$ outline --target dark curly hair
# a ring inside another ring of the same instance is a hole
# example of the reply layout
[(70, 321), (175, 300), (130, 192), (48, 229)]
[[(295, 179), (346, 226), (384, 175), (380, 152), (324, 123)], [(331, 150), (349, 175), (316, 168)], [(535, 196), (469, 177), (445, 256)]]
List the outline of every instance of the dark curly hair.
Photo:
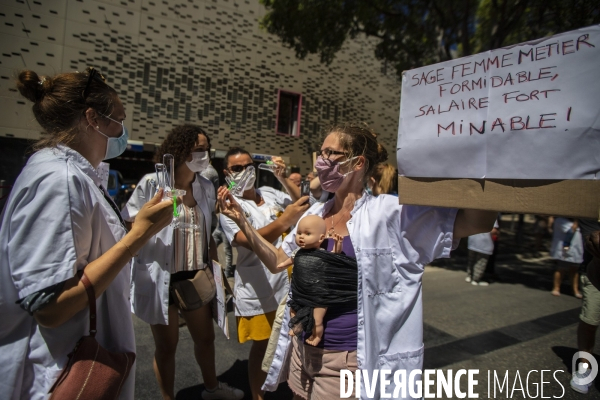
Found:
[(164, 154), (171, 154), (174, 156), (175, 164), (175, 168), (183, 164), (198, 141), (198, 135), (201, 134), (206, 137), (208, 144), (210, 150), (211, 144), (209, 136), (203, 128), (199, 126), (191, 124), (177, 125), (170, 131), (157, 151), (154, 157), (154, 161), (158, 163), (162, 163)]

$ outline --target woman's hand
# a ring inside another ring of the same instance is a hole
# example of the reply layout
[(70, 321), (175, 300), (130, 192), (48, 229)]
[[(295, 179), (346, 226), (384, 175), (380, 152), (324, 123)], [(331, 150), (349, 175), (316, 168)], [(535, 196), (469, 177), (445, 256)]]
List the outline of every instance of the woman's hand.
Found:
[(283, 214), (279, 218), (286, 223), (289, 228), (297, 224), (299, 220), (306, 211), (310, 207), (309, 200), (309, 196), (304, 196), (295, 202), (287, 206)]
[(273, 156), (271, 160), (276, 166), (276, 168), (273, 172), (275, 176), (279, 179), (284, 179), (287, 177), (286, 170), (286, 165), (282, 158), (277, 156)]
[(220, 212), (224, 215), (231, 219), (238, 225), (242, 220), (244, 215), (244, 211), (240, 205), (235, 199), (234, 197), (226, 187), (223, 186), (218, 189), (217, 199), (219, 206)]
[(163, 195), (163, 189), (161, 188), (152, 199), (145, 204), (140, 210), (137, 215), (132, 230), (138, 232), (143, 237), (148, 239), (158, 233), (172, 221), (173, 215), (173, 202), (171, 199), (162, 201)]

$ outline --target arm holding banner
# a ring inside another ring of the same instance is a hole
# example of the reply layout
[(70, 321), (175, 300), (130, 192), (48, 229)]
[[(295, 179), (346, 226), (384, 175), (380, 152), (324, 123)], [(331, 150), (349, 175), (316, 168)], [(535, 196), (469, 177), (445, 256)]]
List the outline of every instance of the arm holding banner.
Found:
[(470, 236), (475, 234), (489, 232), (493, 229), (498, 213), (494, 211), (488, 211), (469, 209), (460, 209), (457, 214), (454, 226), (453, 234), (454, 238), (461, 238)]

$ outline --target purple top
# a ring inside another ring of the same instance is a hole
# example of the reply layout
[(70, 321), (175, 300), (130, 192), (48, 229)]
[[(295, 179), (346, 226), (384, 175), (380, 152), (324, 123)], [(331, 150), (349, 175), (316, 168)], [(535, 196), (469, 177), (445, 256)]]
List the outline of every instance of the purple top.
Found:
[[(357, 314), (357, 305), (352, 306), (343, 306), (329, 307), (325, 315), (323, 324), (324, 328), (322, 339), (316, 347), (323, 348), (327, 350), (346, 351), (353, 351), (357, 349), (357, 329), (358, 325)], [(342, 244), (342, 250), (344, 254), (352, 258), (356, 258), (353, 246), (349, 236), (344, 236)], [(321, 246), (329, 251), (333, 249), (334, 240), (330, 239), (326, 239)], [(309, 337), (309, 334), (303, 333), (303, 340)]]

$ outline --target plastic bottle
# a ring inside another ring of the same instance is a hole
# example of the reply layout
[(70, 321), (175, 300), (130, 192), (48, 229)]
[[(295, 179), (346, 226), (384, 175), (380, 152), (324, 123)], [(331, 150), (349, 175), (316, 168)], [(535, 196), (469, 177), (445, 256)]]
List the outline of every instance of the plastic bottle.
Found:
[(278, 167), (274, 162), (269, 160), (264, 163), (259, 164), (258, 168), (262, 170), (271, 171), (269, 172), (274, 172)]

